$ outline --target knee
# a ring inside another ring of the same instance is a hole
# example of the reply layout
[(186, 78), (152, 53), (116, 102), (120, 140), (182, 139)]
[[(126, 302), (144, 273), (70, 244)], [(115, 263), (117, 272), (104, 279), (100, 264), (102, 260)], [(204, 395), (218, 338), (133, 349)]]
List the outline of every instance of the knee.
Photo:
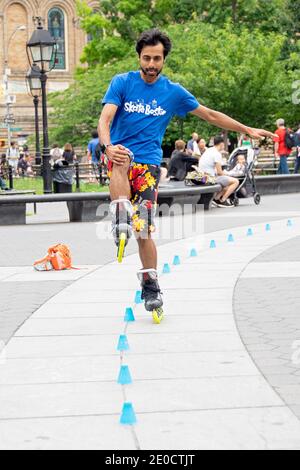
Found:
[(115, 174), (121, 174), (123, 175), (128, 173), (130, 165), (130, 161), (128, 157), (128, 160), (123, 166), (114, 164), (113, 166), (112, 173)]

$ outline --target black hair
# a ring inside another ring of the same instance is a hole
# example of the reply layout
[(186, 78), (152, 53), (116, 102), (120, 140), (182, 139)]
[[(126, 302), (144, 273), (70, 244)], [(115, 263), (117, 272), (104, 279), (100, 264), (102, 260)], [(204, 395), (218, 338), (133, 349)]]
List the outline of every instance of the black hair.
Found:
[(144, 47), (149, 46), (155, 46), (160, 43), (164, 46), (164, 58), (166, 58), (172, 49), (172, 45), (171, 41), (167, 35), (158, 29), (156, 28), (150, 30), (144, 31), (140, 36), (137, 42), (136, 47), (136, 51), (140, 57), (142, 51)]
[(92, 137), (95, 139), (99, 137), (98, 134), (98, 132), (97, 131), (93, 131), (92, 133)]
[(220, 144), (225, 142), (225, 140), (223, 136), (219, 135), (220, 136), (216, 136), (214, 139), (214, 146), (216, 146)]

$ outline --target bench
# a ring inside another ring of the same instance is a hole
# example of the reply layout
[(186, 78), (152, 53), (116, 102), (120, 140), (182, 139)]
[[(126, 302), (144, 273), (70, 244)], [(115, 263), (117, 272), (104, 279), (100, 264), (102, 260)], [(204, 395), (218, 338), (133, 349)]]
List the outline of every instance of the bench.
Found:
[[(37, 195), (15, 195), (14, 197), (6, 196), (1, 197), (0, 202), (0, 225), (17, 225), (26, 224), (26, 204), (33, 203), (33, 204), (59, 202), (66, 202), (68, 207), (70, 222), (91, 222), (103, 219), (107, 214), (108, 211), (105, 205), (101, 210), (101, 206), (110, 202), (110, 196), (108, 192), (102, 193), (68, 193)], [(173, 204), (184, 204), (203, 205), (205, 210), (209, 210), (213, 199), (214, 195), (222, 189), (219, 185), (209, 186), (185, 186), (185, 184), (180, 182), (171, 182), (159, 189), (158, 201), (159, 205), (169, 206)]]
[[(17, 219), (24, 219), (23, 208), (16, 202), (16, 197), (21, 196), (25, 197), (32, 196), (36, 194), (36, 190), (11, 190), (9, 191), (0, 191), (0, 225), (11, 225), (10, 220), (11, 222), (11, 214), (12, 212), (16, 215)], [(4, 204), (1, 204), (1, 201), (7, 200), (8, 198), (12, 198), (11, 201), (12, 203), (8, 205)], [(37, 209), (35, 201), (33, 202), (34, 206), (34, 213), (36, 214)], [(25, 221), (26, 219), (26, 205), (25, 207)]]

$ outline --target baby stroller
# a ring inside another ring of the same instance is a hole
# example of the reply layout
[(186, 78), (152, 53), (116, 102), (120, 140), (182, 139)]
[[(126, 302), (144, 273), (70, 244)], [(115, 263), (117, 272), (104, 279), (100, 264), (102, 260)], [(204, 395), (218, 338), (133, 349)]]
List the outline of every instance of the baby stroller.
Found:
[(240, 183), (236, 191), (231, 195), (230, 200), (235, 206), (239, 206), (239, 199), (253, 197), (255, 205), (259, 205), (261, 201), (261, 195), (257, 191), (256, 187), (256, 183), (254, 175), (254, 167), (260, 152), (259, 148), (254, 149), (250, 148), (241, 147), (234, 150), (230, 156), (228, 161), (227, 168), (228, 171), (232, 170), (238, 162), (238, 158), (240, 155), (244, 155), (246, 162), (246, 168), (245, 175), (238, 178)]

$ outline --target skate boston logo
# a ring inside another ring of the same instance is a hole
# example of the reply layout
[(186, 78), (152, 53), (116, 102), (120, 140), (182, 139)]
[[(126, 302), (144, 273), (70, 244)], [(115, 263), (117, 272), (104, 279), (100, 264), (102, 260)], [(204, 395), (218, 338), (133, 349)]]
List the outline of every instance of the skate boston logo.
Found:
[(150, 102), (151, 103), (145, 104), (144, 100), (141, 100), (125, 102), (124, 106), (124, 110), (129, 113), (132, 113), (143, 114), (147, 116), (163, 116), (168, 112), (165, 110), (160, 106), (158, 106), (158, 102), (155, 99)]

